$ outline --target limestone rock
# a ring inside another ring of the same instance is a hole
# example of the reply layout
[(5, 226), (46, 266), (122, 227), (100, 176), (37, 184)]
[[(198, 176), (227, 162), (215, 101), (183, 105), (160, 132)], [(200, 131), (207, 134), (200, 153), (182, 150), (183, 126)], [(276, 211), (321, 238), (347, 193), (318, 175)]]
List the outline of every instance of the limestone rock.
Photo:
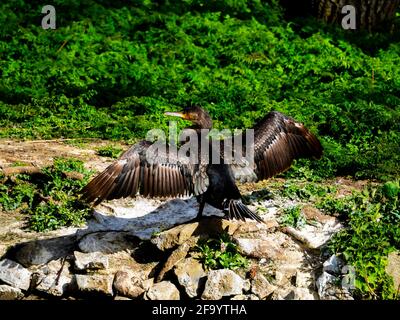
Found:
[(115, 275), (113, 286), (116, 292), (123, 296), (128, 297), (134, 299), (138, 297), (144, 293), (147, 289), (148, 285), (143, 283), (147, 280), (142, 281), (141, 275), (133, 272), (122, 271), (118, 271)]
[(150, 300), (179, 300), (180, 298), (180, 294), (178, 290), (174, 284), (169, 281), (163, 281), (153, 285), (148, 291), (146, 294), (146, 298)]
[(109, 254), (131, 249), (133, 249), (137, 246), (139, 242), (138, 238), (135, 237), (126, 232), (96, 232), (84, 236), (80, 239), (79, 244), (79, 248), (82, 252), (87, 253), (96, 252), (100, 252), (104, 254)]
[(323, 271), (327, 272), (334, 275), (339, 275), (344, 264), (342, 260), (337, 257), (336, 255), (332, 255), (330, 258), (323, 263)]
[(20, 289), (16, 288), (6, 285), (0, 285), (0, 300), (15, 300), (20, 299), (24, 296)]
[(109, 266), (108, 257), (103, 254), (99, 252), (81, 253), (83, 252), (76, 251), (74, 252), (75, 262), (75, 266), (76, 270), (82, 271), (83, 270), (90, 270), (107, 269)]
[(260, 300), (260, 299), (257, 295), (251, 294), (247, 295), (242, 294), (234, 296), (229, 300)]
[(206, 279), (206, 273), (201, 263), (197, 260), (193, 258), (188, 258), (181, 261), (175, 266), (174, 272), (177, 277), (179, 284), (185, 288), (185, 290), (189, 297), (193, 298), (198, 296), (200, 294), (199, 290)]
[(113, 295), (113, 291), (112, 287), (113, 281), (113, 276), (95, 275), (75, 275), (77, 289), (84, 293), (90, 293), (108, 295), (110, 296)]
[(56, 260), (66, 256), (72, 252), (75, 242), (75, 237), (71, 235), (69, 236), (64, 236), (51, 239), (45, 239), (32, 241), (19, 245), (15, 250), (15, 260), (24, 266), (29, 267), (33, 265), (39, 265), (47, 263), (52, 260)]
[(277, 244), (271, 241), (263, 239), (253, 239), (239, 238), (235, 238), (236, 244), (237, 242), (238, 249), (241, 254), (255, 258), (269, 258), (274, 260), (278, 258), (282, 253), (282, 251)]
[(225, 269), (218, 270), (213, 270), (209, 272), (205, 286), (204, 292), (201, 297), (204, 300), (218, 300), (225, 296), (230, 296), (242, 294), (243, 290), (248, 291), (250, 288), (250, 283), (242, 278), (231, 270)]
[(318, 294), (315, 292), (307, 288), (295, 288), (293, 292), (294, 292), (293, 300), (317, 300), (318, 298)]
[(172, 253), (168, 258), (161, 270), (157, 278), (157, 282), (160, 282), (163, 278), (165, 274), (166, 273), (172, 269), (178, 262), (185, 258), (191, 247), (195, 243), (190, 243), (189, 239), (188, 241), (184, 243), (177, 248)]
[(7, 284), (16, 288), (24, 290), (28, 290), (30, 286), (31, 278), (32, 273), (21, 265), (13, 261), (8, 259), (3, 259), (5, 260), (0, 261), (0, 280)]
[(72, 289), (73, 283), (73, 276), (69, 272), (69, 263), (64, 261), (64, 264), (61, 260), (54, 260), (40, 268), (36, 278), (36, 290), (52, 295), (60, 297), (64, 295), (67, 292)]
[(156, 236), (151, 239), (151, 242), (156, 245), (159, 249), (163, 251), (171, 249), (176, 247), (182, 244), (192, 237), (193, 234), (200, 224), (198, 222), (194, 223), (180, 225), (169, 230), (162, 232)]
[(268, 280), (259, 272), (258, 272), (254, 278), (251, 283), (251, 292), (258, 296), (260, 299), (264, 299), (272, 294), (276, 289), (275, 285), (270, 284)]
[(205, 218), (198, 222), (180, 225), (160, 233), (151, 239), (151, 242), (157, 246), (161, 251), (172, 249), (182, 244), (191, 238), (196, 240), (200, 237), (206, 238), (212, 235), (218, 235), (225, 231), (226, 231), (231, 235), (235, 232), (240, 225), (241, 222), (233, 221), (217, 218)]
[(388, 257), (388, 263), (385, 270), (393, 279), (394, 285), (394, 289), (399, 291), (400, 287), (400, 252), (398, 251), (396, 252), (391, 252)]

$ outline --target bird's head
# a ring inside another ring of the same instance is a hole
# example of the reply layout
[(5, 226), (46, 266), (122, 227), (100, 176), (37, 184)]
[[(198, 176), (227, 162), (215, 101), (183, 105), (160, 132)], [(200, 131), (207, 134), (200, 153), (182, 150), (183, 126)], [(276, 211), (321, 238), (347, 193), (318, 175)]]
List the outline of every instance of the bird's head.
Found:
[(207, 129), (211, 129), (212, 127), (212, 120), (208, 113), (203, 109), (201, 107), (195, 106), (191, 106), (184, 108), (182, 111), (178, 112), (166, 112), (165, 115), (173, 116), (182, 118), (183, 119), (191, 121), (194, 125), (193, 128)]

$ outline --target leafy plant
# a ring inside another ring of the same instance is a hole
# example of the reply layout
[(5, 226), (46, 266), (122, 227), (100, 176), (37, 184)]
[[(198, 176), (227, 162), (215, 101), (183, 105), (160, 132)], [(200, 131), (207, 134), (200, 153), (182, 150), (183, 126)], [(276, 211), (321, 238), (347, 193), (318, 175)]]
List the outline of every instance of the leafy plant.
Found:
[(108, 146), (101, 147), (97, 149), (97, 154), (101, 156), (114, 158), (114, 159), (118, 158), (121, 154), (123, 150), (121, 148), (115, 147), (111, 145), (106, 145)]
[[(12, 179), (6, 179), (5, 183), (0, 186), (0, 206), (3, 210), (8, 211), (20, 210), (28, 216), (28, 224), (31, 229), (39, 232), (57, 229), (63, 226), (77, 226), (84, 222), (90, 211), (88, 207), (79, 202), (77, 193), (88, 181), (91, 172), (85, 169), (82, 161), (74, 159), (56, 158), (51, 166), (46, 167), (42, 169), (42, 174), (33, 176), (25, 175), (17, 175)], [(75, 175), (68, 174), (73, 172)]]
[(248, 260), (238, 252), (236, 244), (235, 244), (227, 233), (222, 233), (219, 239), (214, 239), (200, 240), (196, 246), (195, 250), (199, 253), (198, 259), (203, 263), (206, 268), (213, 269), (218, 269), (222, 268), (234, 270), (240, 268), (246, 268), (248, 265)]
[(397, 181), (393, 181), (377, 187), (369, 187), (360, 192), (356, 192), (352, 195), (331, 204), (324, 203), (324, 207), (332, 212), (337, 212), (347, 216), (348, 227), (334, 236), (329, 245), (330, 251), (343, 256), (347, 263), (355, 267), (356, 273), (356, 295), (365, 298), (395, 299), (397, 294), (392, 281), (386, 273), (387, 255), (392, 251), (400, 249), (400, 219), (399, 202), (400, 194)]
[(282, 216), (280, 217), (279, 222), (284, 226), (291, 226), (296, 228), (300, 228), (305, 225), (306, 221), (305, 217), (303, 215), (301, 210), (301, 206), (296, 205), (298, 206), (292, 206), (284, 209), (283, 212)]

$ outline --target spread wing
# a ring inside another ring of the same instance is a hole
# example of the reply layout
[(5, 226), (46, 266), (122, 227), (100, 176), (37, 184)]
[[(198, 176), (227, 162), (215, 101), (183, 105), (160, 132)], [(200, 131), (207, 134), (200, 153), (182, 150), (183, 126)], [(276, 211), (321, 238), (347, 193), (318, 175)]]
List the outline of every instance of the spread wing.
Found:
[[(254, 166), (251, 168), (242, 163), (233, 163), (232, 168), (235, 178), (243, 182), (250, 181), (264, 180), (288, 169), (295, 159), (312, 157), (319, 159), (322, 155), (323, 149), (318, 139), (304, 125), (285, 115), (276, 111), (272, 111), (265, 116), (254, 128)], [(243, 148), (249, 148), (245, 144), (243, 137)]]
[(170, 147), (167, 143), (164, 149), (158, 147), (151, 142), (143, 140), (134, 145), (123, 154), (118, 160), (113, 163), (89, 182), (81, 191), (82, 199), (90, 203), (98, 204), (104, 200), (108, 200), (129, 197), (133, 197), (140, 194), (146, 197), (162, 197), (160, 198), (185, 196), (193, 194), (197, 195), (205, 192), (208, 186), (208, 178), (201, 174), (204, 170), (201, 170), (184, 159), (178, 159), (178, 155), (170, 151)]

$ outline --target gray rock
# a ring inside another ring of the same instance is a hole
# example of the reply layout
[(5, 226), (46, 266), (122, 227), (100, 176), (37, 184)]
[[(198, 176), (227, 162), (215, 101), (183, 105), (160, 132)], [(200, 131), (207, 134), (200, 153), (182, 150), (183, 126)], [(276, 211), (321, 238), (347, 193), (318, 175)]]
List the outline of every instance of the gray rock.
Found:
[(180, 295), (179, 291), (174, 284), (173, 284), (169, 281), (163, 281), (153, 285), (148, 291), (146, 294), (146, 299), (153, 300), (178, 300), (180, 299)]
[(82, 252), (87, 253), (96, 252), (100, 252), (104, 254), (110, 254), (126, 250), (131, 250), (135, 248), (138, 244), (139, 240), (135, 237), (126, 232), (97, 232), (86, 235), (80, 239), (79, 244), (79, 248)]
[(326, 272), (327, 272), (333, 275), (337, 275), (341, 274), (341, 270), (344, 264), (342, 260), (337, 257), (336, 255), (332, 255), (330, 258), (323, 263), (323, 271)]
[(121, 295), (129, 298), (134, 299), (138, 297), (144, 293), (147, 288), (143, 288), (147, 285), (143, 285), (143, 281), (139, 275), (133, 272), (122, 271), (118, 271), (115, 275), (113, 286), (116, 292)]
[(112, 283), (113, 285), (113, 276), (97, 275), (76, 275), (75, 277), (78, 290), (85, 293), (103, 294), (105, 295), (112, 296), (113, 294)]
[(193, 298), (198, 296), (200, 294), (199, 290), (205, 282), (207, 274), (203, 268), (202, 264), (197, 260), (193, 258), (188, 258), (181, 261), (175, 266), (174, 272), (177, 277), (179, 284), (185, 288), (185, 290), (189, 297)]
[(232, 235), (240, 225), (238, 222), (234, 221), (224, 220), (217, 218), (208, 218), (195, 223), (182, 224), (158, 234), (151, 239), (151, 242), (156, 245), (159, 249), (163, 251), (172, 249), (184, 243), (190, 239), (194, 241), (201, 237), (206, 238), (213, 234), (219, 234), (222, 230), (226, 230), (228, 234)]
[(0, 285), (0, 300), (16, 300), (20, 299), (25, 295), (20, 291), (22, 290), (6, 285)]
[(58, 238), (50, 239), (36, 240), (19, 245), (16, 250), (15, 257), (16, 261), (26, 267), (29, 267), (33, 265), (38, 265), (45, 264), (52, 260), (56, 260), (60, 258), (64, 257), (71, 253), (75, 244), (75, 236), (63, 236)]
[(88, 270), (93, 270), (106, 269), (110, 266), (109, 265), (108, 257), (103, 254), (99, 252), (81, 253), (83, 252), (76, 251), (74, 252), (75, 262), (75, 266), (76, 270), (81, 270), (79, 271)]
[(400, 289), (400, 252), (398, 251), (396, 252), (391, 252), (388, 256), (388, 263), (385, 270), (388, 274), (390, 276), (393, 278), (394, 285), (394, 289), (398, 292)]
[(278, 259), (281, 254), (282, 256), (282, 251), (279, 246), (275, 243), (271, 241), (262, 239), (253, 239), (239, 238), (235, 238), (236, 244), (237, 242), (238, 249), (241, 254), (255, 258), (263, 258)]
[(37, 284), (35, 289), (42, 292), (59, 297), (65, 295), (68, 291), (72, 290), (73, 284), (73, 276), (69, 272), (69, 263), (64, 261), (64, 265), (61, 260), (54, 260), (49, 263), (41, 268), (37, 274), (37, 278), (36, 282)]
[(225, 269), (218, 270), (213, 270), (209, 272), (205, 286), (204, 292), (201, 297), (204, 300), (218, 300), (225, 296), (230, 296), (242, 294), (244, 289), (246, 291), (250, 289), (250, 283), (242, 278), (231, 270)]
[(161, 282), (165, 274), (166, 273), (172, 269), (177, 263), (185, 258), (190, 249), (194, 244), (194, 242), (190, 243), (190, 239), (188, 241), (179, 246), (179, 247), (172, 252), (163, 266), (157, 277), (157, 282)]
[(7, 284), (16, 288), (24, 290), (28, 290), (30, 286), (31, 278), (32, 273), (21, 265), (13, 261), (8, 259), (3, 259), (5, 260), (0, 261), (0, 280)]
[(318, 300), (318, 294), (314, 291), (311, 290), (307, 288), (295, 288), (294, 291), (294, 295), (293, 300)]
[(234, 296), (229, 300), (260, 300), (260, 299), (257, 295), (251, 294), (247, 295), (242, 294)]
[(261, 300), (271, 295), (276, 289), (275, 285), (270, 284), (268, 280), (259, 272), (258, 272), (251, 282), (251, 292), (258, 296)]

